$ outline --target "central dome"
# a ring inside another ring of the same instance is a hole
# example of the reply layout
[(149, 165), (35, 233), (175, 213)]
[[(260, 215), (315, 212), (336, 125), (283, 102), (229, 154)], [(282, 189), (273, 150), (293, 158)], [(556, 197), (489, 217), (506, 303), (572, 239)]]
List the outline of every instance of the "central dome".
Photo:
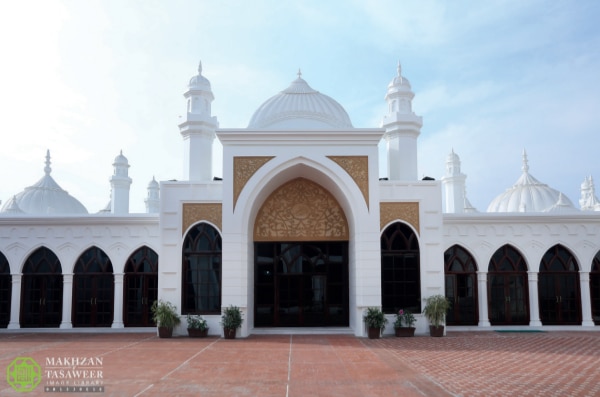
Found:
[(301, 78), (301, 74), (299, 71), (298, 78), (291, 83), (289, 87), (266, 101), (257, 109), (250, 121), (248, 128), (265, 129), (301, 129), (308, 128), (315, 129), (324, 128), (328, 129), (335, 128), (354, 128), (347, 113), (339, 103), (330, 97), (320, 93), (309, 86), (306, 81)]

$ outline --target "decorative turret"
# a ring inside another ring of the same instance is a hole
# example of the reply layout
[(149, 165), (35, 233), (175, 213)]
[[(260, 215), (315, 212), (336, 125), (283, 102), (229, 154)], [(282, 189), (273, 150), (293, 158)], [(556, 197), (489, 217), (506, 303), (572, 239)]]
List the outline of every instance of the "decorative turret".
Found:
[(195, 181), (211, 181), (213, 177), (212, 172), (212, 148), (215, 137), (215, 131), (218, 126), (217, 118), (211, 115), (211, 104), (214, 99), (210, 83), (202, 74), (202, 64), (199, 62), (198, 75), (191, 78), (184, 96), (187, 100), (187, 112), (184, 120), (179, 126), (180, 132), (184, 140), (184, 180)]
[(128, 170), (129, 166), (127, 158), (121, 152), (115, 159), (113, 163), (114, 172), (110, 179), (111, 187), (111, 212), (114, 214), (129, 214), (129, 193), (132, 180), (128, 175)]
[(398, 63), (397, 76), (389, 83), (385, 99), (388, 104), (388, 114), (382, 119), (382, 127), (386, 130), (384, 137), (387, 141), (388, 175), (389, 180), (417, 180), (417, 141), (422, 125), (422, 118), (412, 111), (412, 101), (414, 94), (411, 89), (410, 82), (402, 76), (400, 63)]
[(158, 183), (153, 176), (153, 180), (149, 182), (147, 189), (147, 198), (145, 199), (146, 211), (148, 213), (158, 213), (160, 209), (160, 189)]
[(445, 195), (445, 212), (450, 213), (461, 213), (465, 212), (465, 207), (472, 207), (466, 198), (465, 192), (466, 190), (466, 175), (461, 173), (461, 164), (459, 156), (452, 149), (451, 153), (447, 156), (446, 163), (446, 173), (441, 179)]
[(587, 176), (584, 180), (581, 185), (581, 196), (579, 201), (580, 207), (582, 211), (600, 211), (600, 200), (596, 197), (594, 184), (592, 176)]

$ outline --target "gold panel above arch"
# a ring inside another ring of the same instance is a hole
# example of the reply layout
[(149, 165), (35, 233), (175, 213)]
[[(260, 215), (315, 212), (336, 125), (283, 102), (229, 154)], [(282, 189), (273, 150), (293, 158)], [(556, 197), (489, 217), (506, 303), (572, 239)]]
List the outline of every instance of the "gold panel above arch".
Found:
[(382, 202), (380, 205), (380, 230), (383, 230), (384, 227), (394, 220), (402, 220), (413, 226), (418, 235), (420, 233), (419, 222), (419, 202)]
[(222, 230), (222, 203), (183, 203), (182, 228), (182, 236), (191, 225), (200, 221), (207, 221), (215, 225), (220, 230)]
[(359, 188), (366, 202), (367, 208), (369, 208), (369, 195), (368, 172), (368, 156), (328, 156), (328, 158), (335, 162), (347, 172), (352, 178)]
[(240, 156), (233, 158), (233, 172), (234, 176), (233, 187), (233, 207), (235, 209), (238, 198), (241, 192), (248, 181), (254, 174), (257, 170), (274, 157), (272, 156)]
[(343, 210), (335, 198), (328, 191), (318, 184), (305, 178), (296, 178), (283, 185), (273, 192), (265, 201), (259, 211), (254, 226), (254, 241), (346, 241), (350, 238), (347, 220)]

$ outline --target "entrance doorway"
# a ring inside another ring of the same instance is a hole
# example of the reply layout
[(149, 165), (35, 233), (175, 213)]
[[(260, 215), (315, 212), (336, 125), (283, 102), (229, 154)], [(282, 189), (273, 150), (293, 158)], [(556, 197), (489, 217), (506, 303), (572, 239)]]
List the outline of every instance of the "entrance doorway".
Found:
[(302, 327), (349, 326), (348, 281), (348, 242), (256, 242), (255, 250), (255, 327)]
[(11, 304), (12, 282), (8, 260), (6, 258), (1, 252), (0, 254), (0, 328), (6, 328), (9, 322), (10, 318)]
[(152, 303), (157, 300), (158, 288), (158, 254), (148, 247), (144, 246), (133, 253), (129, 258), (125, 267), (124, 284), (124, 325), (127, 327), (151, 327), (157, 325), (152, 321), (151, 312)]
[(476, 325), (478, 321), (477, 288), (477, 267), (474, 259), (470, 253), (460, 246), (454, 245), (447, 250), (444, 255), (445, 259), (445, 291), (446, 296), (452, 303), (451, 307), (446, 316), (446, 325)]

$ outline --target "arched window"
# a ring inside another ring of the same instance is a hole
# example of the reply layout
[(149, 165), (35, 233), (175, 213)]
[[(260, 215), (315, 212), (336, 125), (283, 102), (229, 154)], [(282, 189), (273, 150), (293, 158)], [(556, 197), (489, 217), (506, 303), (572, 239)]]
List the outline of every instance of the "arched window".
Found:
[(477, 267), (474, 259), (470, 253), (458, 244), (448, 248), (444, 254), (445, 268), (445, 295), (453, 303), (446, 317), (446, 324), (451, 325), (475, 325), (478, 323), (477, 286)]
[(543, 325), (570, 324), (581, 324), (581, 306), (579, 272), (579, 267), (573, 255), (562, 245), (555, 245), (546, 252), (541, 260), (538, 279), (539, 289), (540, 318)]
[(529, 324), (528, 285), (527, 266), (523, 257), (516, 249), (509, 245), (504, 245), (495, 252), (490, 261), (488, 269), (488, 302), (489, 320), (492, 325), (520, 325)]
[(124, 324), (126, 327), (133, 326), (140, 327), (151, 326), (155, 326), (151, 317), (151, 308), (154, 301), (157, 300), (158, 286), (158, 254), (147, 246), (143, 246), (134, 252), (128, 259), (125, 267), (124, 282)]
[(20, 327), (58, 327), (62, 320), (63, 276), (60, 262), (55, 254), (47, 248), (43, 247), (33, 252), (26, 261), (23, 268), (21, 298)]
[(221, 236), (215, 228), (206, 223), (199, 223), (190, 229), (184, 238), (182, 257), (182, 287), (182, 313), (209, 314), (219, 314), (221, 310), (221, 265), (222, 251)]
[(11, 302), (12, 281), (9, 264), (4, 254), (0, 253), (0, 328), (6, 328), (10, 320)]
[(400, 309), (408, 310), (414, 313), (421, 313), (420, 276), (420, 254), (417, 236), (410, 227), (405, 224), (398, 222), (387, 227), (381, 237), (381, 274), (382, 296), (382, 308), (385, 313), (396, 313)]
[(592, 318), (595, 324), (600, 326), (600, 250), (595, 256), (592, 263), (592, 268), (590, 274), (590, 288), (591, 298)]
[(114, 282), (113, 267), (109, 258), (104, 251), (97, 247), (91, 247), (82, 254), (78, 259), (74, 268), (73, 285), (73, 295), (72, 322), (74, 327), (80, 326), (95, 327), (111, 327), (113, 320), (114, 298)]

